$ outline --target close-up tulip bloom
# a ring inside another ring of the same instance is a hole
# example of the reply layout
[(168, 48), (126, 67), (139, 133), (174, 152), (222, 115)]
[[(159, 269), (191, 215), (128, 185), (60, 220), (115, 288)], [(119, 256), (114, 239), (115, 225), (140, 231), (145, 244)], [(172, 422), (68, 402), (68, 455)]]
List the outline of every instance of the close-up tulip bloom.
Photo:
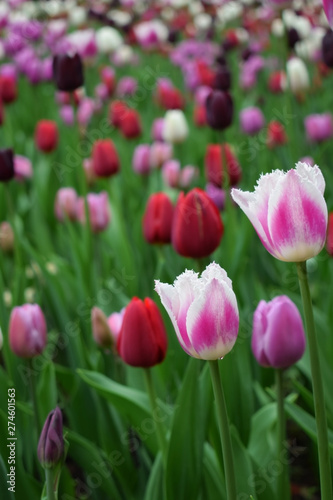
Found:
[(50, 120), (40, 120), (37, 124), (35, 131), (35, 142), (38, 149), (43, 152), (49, 153), (56, 149), (58, 142), (58, 129), (57, 125), (54, 121)]
[(109, 177), (113, 175), (119, 171), (119, 160), (118, 156), (117, 151), (113, 142), (109, 139), (105, 139), (103, 140), (98, 140), (94, 143), (92, 153), (92, 167), (94, 174), (98, 177)]
[(63, 426), (62, 412), (59, 407), (57, 407), (49, 413), (45, 422), (39, 439), (37, 451), (38, 459), (43, 468), (53, 468), (60, 462), (63, 457), (64, 451)]
[(321, 171), (318, 166), (311, 167), (305, 163), (298, 162), (295, 169), (290, 170), (286, 173), (280, 170), (276, 170), (260, 177), (254, 192), (244, 192), (239, 189), (232, 189), (231, 194), (233, 199), (245, 213), (253, 225), (264, 247), (277, 259), (289, 262), (301, 262), (317, 255), (322, 249), (325, 243), (328, 213), (324, 197), (325, 181)]
[(173, 216), (173, 206), (171, 201), (165, 193), (160, 192), (152, 194), (148, 200), (145, 211), (142, 223), (144, 237), (147, 242), (153, 244), (161, 244), (170, 243), (171, 239), (171, 232)]
[(80, 57), (77, 53), (73, 55), (67, 54), (61, 54), (54, 56), (53, 63), (53, 78), (55, 82), (56, 86), (59, 90), (68, 92), (76, 90), (78, 88), (83, 86), (84, 82), (83, 71), (83, 67), (82, 62)]
[(223, 235), (224, 227), (218, 210), (216, 206), (204, 191), (198, 188), (195, 188), (186, 194), (180, 193), (175, 209), (172, 226), (172, 244), (176, 252), (185, 257), (200, 258), (208, 256), (215, 251), (219, 244)]
[(281, 295), (268, 302), (261, 300), (254, 313), (253, 321), (252, 344), (252, 351), (259, 364), (268, 367), (272, 367), (277, 369), (290, 367), (298, 361), (302, 356), (304, 352), (306, 342), (302, 319), (297, 307), (288, 297)]
[(164, 360), (167, 350), (167, 335), (161, 314), (157, 306), (153, 300), (145, 297), (144, 302), (135, 296), (126, 308), (120, 333), (118, 338), (117, 349), (124, 362), (132, 366), (146, 368), (154, 366), (160, 363)]
[(224, 357), (234, 346), (238, 334), (239, 320), (237, 301), (232, 288), (232, 283), (224, 269), (215, 263), (210, 263), (201, 276), (191, 270), (187, 270), (176, 279), (173, 285), (162, 283), (156, 279), (155, 284), (155, 289), (159, 295), (162, 303), (168, 313), (174, 327), (181, 346), (187, 354), (193, 357), (206, 360), (216, 360)]
[(43, 312), (38, 304), (23, 304), (25, 305), (15, 307), (12, 311), (9, 322), (9, 343), (12, 351), (18, 356), (24, 358), (32, 358), (42, 353), (46, 345), (47, 339), (47, 327)]
[(67, 216), (71, 220), (76, 220), (77, 216), (77, 203), (78, 197), (76, 192), (74, 188), (67, 187), (63, 187), (58, 190), (56, 195), (54, 208), (56, 217), (59, 221), (63, 222)]

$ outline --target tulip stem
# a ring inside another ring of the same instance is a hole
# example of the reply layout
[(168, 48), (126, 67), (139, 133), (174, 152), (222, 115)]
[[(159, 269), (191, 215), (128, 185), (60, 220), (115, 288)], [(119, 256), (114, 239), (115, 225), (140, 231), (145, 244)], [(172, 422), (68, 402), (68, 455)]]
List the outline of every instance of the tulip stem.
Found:
[(52, 468), (45, 468), (46, 486), (47, 496), (47, 500), (57, 500), (57, 493), (54, 489), (54, 472)]
[(306, 262), (301, 262), (296, 264), (297, 268), (301, 294), (302, 299), (309, 347), (312, 381), (318, 441), (319, 469), (320, 475), (321, 500), (332, 500), (332, 485), (330, 461), (326, 415), (324, 393), (323, 385), (320, 366), (318, 345), (315, 328), (312, 304), (307, 274)]
[(30, 392), (32, 400), (33, 406), (34, 417), (37, 434), (38, 437), (41, 431), (41, 429), (37, 402), (36, 391), (36, 387), (34, 378), (35, 376), (35, 371), (32, 366), (32, 362), (30, 358), (28, 361), (28, 367), (29, 371), (28, 375), (30, 388)]
[(278, 499), (290, 500), (290, 486), (287, 465), (281, 461), (284, 451), (284, 444), (286, 432), (286, 423), (284, 406), (283, 383), (283, 369), (276, 369), (275, 372), (276, 377), (277, 399), (277, 453), (278, 451), (277, 459), (280, 464), (281, 462), (282, 470), (277, 479), (277, 487)]
[[(158, 407), (156, 400), (157, 400), (155, 392), (151, 375), (151, 371), (149, 368), (144, 369), (145, 382), (150, 402), (153, 418), (155, 414)], [(166, 466), (166, 462), (167, 444), (164, 430), (161, 423), (158, 419), (154, 418), (154, 420), (156, 427), (157, 437), (159, 445), (162, 455), (164, 466)]]
[(226, 482), (227, 500), (236, 500), (237, 495), (232, 446), (229, 425), (227, 412), (224, 394), (220, 376), (218, 360), (210, 360), (209, 363), (217, 410), (218, 419), (222, 448)]

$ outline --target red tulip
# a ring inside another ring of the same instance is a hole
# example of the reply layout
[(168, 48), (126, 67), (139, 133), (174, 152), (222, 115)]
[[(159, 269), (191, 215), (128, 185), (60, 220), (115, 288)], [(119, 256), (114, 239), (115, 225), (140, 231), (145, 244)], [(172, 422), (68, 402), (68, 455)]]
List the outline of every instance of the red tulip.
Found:
[(126, 308), (120, 333), (117, 344), (117, 349), (124, 362), (132, 366), (139, 367), (151, 367), (163, 361), (165, 357), (167, 349), (167, 336), (160, 311), (154, 301), (149, 298), (145, 298), (144, 301), (134, 297)]
[(161, 87), (158, 91), (158, 101), (162, 107), (167, 110), (178, 109), (183, 109), (185, 104), (184, 99), (181, 93), (178, 89), (161, 86)]
[(54, 121), (48, 120), (40, 120), (37, 124), (35, 132), (35, 139), (36, 145), (39, 150), (47, 153), (52, 151), (56, 149), (58, 142), (58, 130), (57, 125)]
[(173, 213), (173, 207), (172, 203), (166, 194), (162, 192), (151, 195), (148, 201), (143, 219), (143, 233), (147, 242), (152, 244), (157, 243), (170, 243), (171, 239), (171, 232)]
[(121, 121), (120, 126), (121, 131), (124, 136), (129, 139), (136, 138), (140, 136), (142, 131), (140, 119), (138, 112), (134, 110), (128, 109), (124, 115)]
[(92, 167), (93, 171), (97, 177), (108, 177), (118, 172), (119, 168), (119, 160), (117, 152), (115, 147), (111, 139), (102, 139), (95, 141), (93, 146), (92, 157)]
[(195, 124), (197, 127), (201, 127), (207, 125), (206, 110), (205, 106), (201, 105), (197, 105), (194, 109), (193, 116), (193, 120)]
[(186, 257), (199, 258), (206, 257), (216, 250), (223, 234), (224, 227), (217, 208), (205, 192), (199, 188), (195, 188), (186, 195), (182, 192), (179, 196), (174, 215), (172, 226), (172, 243), (175, 250), (181, 255)]
[(220, 144), (211, 144), (207, 146), (205, 158), (205, 166), (207, 181), (221, 188), (223, 188), (225, 172), (227, 173), (229, 183), (232, 187), (240, 181), (242, 174), (241, 168), (233, 152), (228, 144), (218, 145)]
[(274, 120), (269, 123), (268, 127), (267, 138), (267, 144), (269, 148), (273, 148), (277, 146), (285, 144), (287, 142), (287, 138), (283, 125), (279, 122)]
[(113, 126), (118, 127), (120, 126), (123, 119), (126, 114), (128, 109), (126, 104), (124, 102), (120, 101), (113, 101), (110, 106), (109, 111), (109, 120)]
[(5, 104), (8, 104), (16, 100), (17, 96), (17, 89), (16, 80), (13, 76), (9, 75), (0, 75), (0, 97)]

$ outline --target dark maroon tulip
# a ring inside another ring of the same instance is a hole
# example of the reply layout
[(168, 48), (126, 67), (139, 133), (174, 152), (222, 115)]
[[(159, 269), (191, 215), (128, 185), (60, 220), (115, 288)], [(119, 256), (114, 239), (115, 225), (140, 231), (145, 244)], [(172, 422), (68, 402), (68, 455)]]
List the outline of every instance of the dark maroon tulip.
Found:
[(0, 181), (2, 182), (6, 182), (10, 180), (14, 177), (15, 174), (14, 169), (14, 157), (13, 150), (8, 148), (9, 149), (4, 149), (0, 150)]
[(206, 257), (216, 250), (222, 237), (224, 228), (218, 209), (205, 192), (199, 188), (195, 188), (186, 195), (182, 192), (179, 196), (174, 215), (172, 227), (172, 244), (177, 253), (185, 257), (200, 258)]
[(211, 128), (218, 130), (222, 130), (226, 128), (231, 125), (233, 116), (233, 102), (231, 96), (228, 92), (218, 90), (214, 90), (207, 96), (206, 102), (207, 122)]
[(229, 68), (226, 66), (219, 65), (217, 68), (215, 75), (214, 85), (214, 89), (219, 90), (226, 91), (230, 89), (231, 85), (231, 74)]
[(300, 37), (299, 34), (295, 28), (292, 28), (287, 31), (287, 39), (289, 48), (294, 48), (297, 42), (300, 41)]
[(157, 306), (153, 300), (145, 297), (144, 301), (134, 297), (126, 308), (120, 333), (118, 338), (117, 349), (124, 362), (131, 366), (148, 368), (156, 365), (163, 361), (165, 357), (167, 349), (167, 335), (161, 314)]
[(326, 65), (331, 68), (333, 68), (333, 31), (329, 30), (325, 35), (322, 40), (322, 54), (323, 60)]
[(148, 243), (155, 244), (171, 243), (171, 231), (173, 215), (173, 207), (172, 203), (166, 194), (162, 192), (159, 193), (155, 193), (151, 195), (148, 201), (143, 219), (143, 231), (144, 237)]
[(76, 54), (72, 56), (67, 54), (59, 54), (53, 57), (53, 78), (55, 82), (56, 86), (58, 90), (70, 92), (75, 90), (80, 87), (82, 87), (84, 83), (83, 68), (82, 62), (80, 56)]
[(37, 451), (38, 458), (41, 464), (45, 468), (53, 468), (59, 463), (63, 456), (64, 451), (63, 428), (62, 414), (60, 408), (57, 407), (49, 413), (42, 430), (39, 441)]

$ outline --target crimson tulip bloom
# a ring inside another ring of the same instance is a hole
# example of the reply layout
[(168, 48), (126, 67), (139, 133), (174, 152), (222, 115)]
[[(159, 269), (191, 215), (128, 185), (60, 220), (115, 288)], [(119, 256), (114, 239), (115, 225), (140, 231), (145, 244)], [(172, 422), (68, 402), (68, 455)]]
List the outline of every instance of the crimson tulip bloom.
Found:
[(125, 115), (127, 114), (128, 110), (127, 106), (124, 102), (120, 101), (113, 101), (110, 106), (109, 111), (109, 120), (112, 125), (116, 127), (120, 127), (122, 121)]
[(35, 132), (35, 140), (37, 148), (41, 151), (47, 153), (51, 152), (56, 149), (58, 142), (58, 130), (57, 125), (54, 121), (48, 120), (40, 120), (37, 124)]
[(17, 89), (16, 80), (13, 76), (9, 75), (0, 75), (0, 97), (4, 104), (9, 104), (15, 101), (17, 97)]
[(120, 126), (121, 131), (124, 136), (129, 139), (138, 137), (141, 135), (142, 129), (138, 112), (129, 108), (124, 115), (121, 121)]
[(232, 186), (236, 185), (240, 181), (242, 174), (241, 168), (233, 152), (228, 144), (218, 145), (220, 144), (211, 144), (207, 146), (205, 158), (205, 169), (208, 182), (215, 185), (221, 189), (223, 186), (225, 175), (227, 174), (229, 183)]
[(268, 147), (272, 149), (273, 148), (284, 144), (287, 142), (287, 138), (283, 125), (279, 122), (274, 120), (269, 123), (268, 127), (267, 136), (267, 143)]
[(218, 209), (205, 192), (199, 188), (195, 188), (186, 195), (182, 192), (179, 196), (174, 215), (172, 226), (172, 243), (175, 250), (181, 255), (186, 257), (199, 258), (206, 257), (216, 250), (222, 237), (224, 228)]
[(92, 168), (94, 172), (97, 177), (108, 177), (118, 172), (119, 170), (119, 160), (117, 152), (113, 142), (109, 139), (96, 140), (93, 146), (92, 157)]
[(166, 194), (162, 192), (159, 192), (151, 195), (148, 201), (143, 219), (143, 231), (144, 237), (148, 243), (154, 244), (155, 243), (170, 243), (171, 239), (171, 231), (173, 215), (173, 207), (172, 203)]
[(164, 360), (167, 349), (167, 335), (161, 314), (157, 306), (153, 300), (145, 297), (144, 302), (135, 296), (126, 308), (120, 333), (117, 344), (117, 349), (124, 362), (131, 366), (147, 368), (160, 363)]

